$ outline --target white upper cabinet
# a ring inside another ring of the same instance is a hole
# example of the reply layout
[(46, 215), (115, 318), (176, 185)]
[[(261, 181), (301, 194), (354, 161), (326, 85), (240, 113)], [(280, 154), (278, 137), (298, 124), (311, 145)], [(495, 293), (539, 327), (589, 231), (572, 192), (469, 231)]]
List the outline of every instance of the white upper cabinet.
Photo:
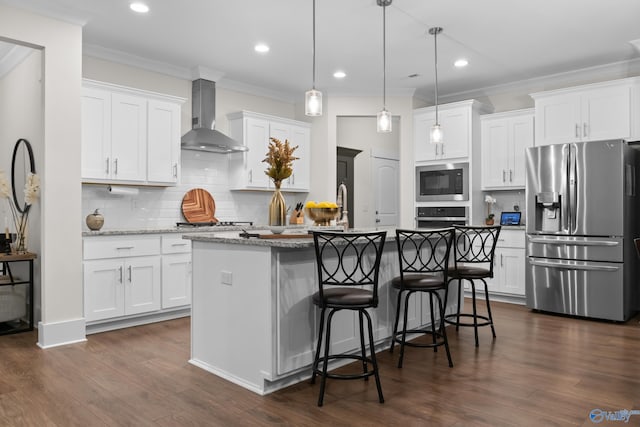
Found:
[(481, 117), (481, 125), (482, 189), (508, 189), (525, 188), (525, 149), (534, 145), (534, 114), (533, 109), (509, 112), (486, 115)]
[(180, 105), (185, 99), (127, 88), (115, 85), (85, 80), (83, 84), (82, 105), (82, 182), (148, 184), (156, 185), (161, 184), (172, 185), (177, 183), (179, 174), (180, 154)]
[(273, 181), (264, 173), (268, 166), (264, 161), (271, 137), (276, 138), (283, 142), (288, 139), (290, 146), (299, 146), (293, 155), (300, 159), (293, 161), (293, 174), (282, 183), (282, 190), (296, 192), (308, 192), (310, 183), (310, 124), (303, 122), (251, 112), (244, 111), (228, 115), (229, 121), (230, 136), (249, 148), (247, 152), (229, 154), (229, 168), (231, 188), (235, 190), (265, 190), (274, 188)]
[(154, 100), (148, 100), (148, 113), (147, 130), (148, 142), (147, 149), (148, 181), (158, 182), (176, 183), (178, 179), (180, 168), (180, 119), (181, 109), (179, 105), (174, 103)]
[(438, 117), (443, 133), (443, 144), (430, 144), (430, 131), (435, 122), (435, 107), (422, 108), (414, 111), (414, 139), (415, 161), (427, 161), (457, 159), (462, 159), (470, 157), (473, 135), (473, 123), (480, 107), (479, 102), (471, 100), (441, 105), (438, 108)]
[(640, 82), (636, 79), (632, 78), (551, 91), (531, 94), (535, 101), (535, 144), (539, 145), (624, 138), (633, 138), (638, 136), (634, 129), (638, 127), (633, 122), (638, 113), (637, 108), (637, 88)]

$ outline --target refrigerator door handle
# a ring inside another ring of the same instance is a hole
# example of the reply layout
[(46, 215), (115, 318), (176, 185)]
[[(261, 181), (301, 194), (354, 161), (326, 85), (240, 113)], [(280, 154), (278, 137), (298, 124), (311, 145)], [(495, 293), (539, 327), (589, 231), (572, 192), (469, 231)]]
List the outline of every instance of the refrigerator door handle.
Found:
[(619, 242), (615, 241), (592, 240), (586, 241), (573, 241), (552, 239), (538, 238), (529, 238), (529, 243), (536, 243), (556, 245), (568, 246), (603, 246), (610, 247), (619, 245)]
[(636, 194), (636, 188), (635, 184), (636, 178), (635, 169), (634, 165), (629, 164), (625, 164), (625, 192), (627, 196), (634, 197)]
[(530, 259), (529, 262), (531, 265), (549, 268), (554, 268), (572, 270), (599, 271), (611, 272), (619, 270), (620, 267), (614, 266), (590, 265), (586, 264), (582, 265), (570, 265), (556, 262), (548, 261), (542, 261)]
[(576, 155), (577, 155), (577, 148), (575, 144), (571, 144), (569, 150), (569, 212), (570, 216), (569, 220), (570, 228), (570, 233), (573, 234), (577, 233), (578, 224), (577, 223), (577, 214), (578, 182), (578, 175)]
[(569, 184), (571, 148), (570, 144), (565, 144), (562, 148), (562, 156), (566, 163), (562, 165), (565, 181), (564, 186), (566, 187), (560, 191), (561, 198), (560, 202), (561, 204), (561, 223), (560, 228), (563, 233), (568, 234), (570, 230), (570, 195)]

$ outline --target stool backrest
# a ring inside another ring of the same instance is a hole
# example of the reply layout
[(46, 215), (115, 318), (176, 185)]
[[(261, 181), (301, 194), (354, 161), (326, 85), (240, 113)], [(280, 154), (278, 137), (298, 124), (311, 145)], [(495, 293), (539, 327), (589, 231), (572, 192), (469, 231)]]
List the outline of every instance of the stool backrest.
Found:
[(495, 250), (501, 228), (501, 226), (455, 226), (455, 240), (454, 244), (455, 250), (455, 266), (459, 263), (484, 263), (489, 264), (488, 268), (492, 273)]
[(406, 273), (442, 273), (446, 282), (451, 249), (454, 237), (454, 228), (442, 228), (444, 229), (422, 230), (410, 230), (396, 229), (396, 239), (398, 250), (401, 277)]
[(318, 231), (313, 231), (319, 285), (320, 299), (323, 300), (323, 291), (325, 286), (343, 286), (371, 287), (374, 303), (377, 304), (378, 298), (378, 282), (380, 263), (387, 231), (364, 233), (353, 233)]
[(640, 238), (635, 238), (634, 241), (638, 257), (640, 258)]

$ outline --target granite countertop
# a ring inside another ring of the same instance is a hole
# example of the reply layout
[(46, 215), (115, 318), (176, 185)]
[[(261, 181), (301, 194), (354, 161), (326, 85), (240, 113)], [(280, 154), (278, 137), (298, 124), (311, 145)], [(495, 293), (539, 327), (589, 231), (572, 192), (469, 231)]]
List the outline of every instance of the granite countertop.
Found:
[[(215, 243), (236, 244), (255, 246), (259, 246), (285, 248), (304, 248), (313, 247), (314, 243), (312, 238), (308, 236), (307, 230), (317, 230), (336, 231), (343, 230), (339, 227), (306, 227), (298, 229), (299, 230), (286, 228), (285, 234), (300, 234), (301, 238), (260, 238), (254, 237), (248, 238), (240, 237), (238, 233), (231, 232), (213, 233), (208, 233), (185, 235), (184, 238), (190, 240), (195, 241)], [(351, 229), (347, 232), (387, 231), (387, 241), (395, 239), (395, 227), (390, 228), (370, 229)], [(263, 227), (254, 232), (260, 234), (273, 234), (267, 229)]]
[[(129, 229), (104, 229), (97, 231), (83, 231), (81, 236), (104, 236), (127, 235), (150, 234), (173, 233), (187, 234), (196, 233), (206, 233), (232, 231), (253, 230), (264, 230), (268, 228), (266, 226), (235, 225), (237, 226), (216, 226), (194, 227), (187, 226), (181, 227), (174, 226), (151, 228)], [(290, 229), (298, 228), (305, 228), (301, 225), (293, 225), (286, 228)]]

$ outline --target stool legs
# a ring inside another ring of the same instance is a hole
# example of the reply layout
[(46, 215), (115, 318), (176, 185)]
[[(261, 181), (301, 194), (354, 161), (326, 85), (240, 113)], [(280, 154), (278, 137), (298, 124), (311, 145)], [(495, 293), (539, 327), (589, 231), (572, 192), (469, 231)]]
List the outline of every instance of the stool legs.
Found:
[[(392, 353), (394, 343), (396, 340), (400, 343), (400, 354), (397, 367), (402, 369), (404, 355), (405, 345), (417, 347), (433, 347), (436, 353), (438, 345), (444, 345), (446, 350), (449, 366), (453, 367), (446, 331), (444, 305), (442, 299), (437, 291), (419, 291), (429, 293), (431, 325), (432, 344), (418, 344), (406, 343), (407, 337), (407, 332), (418, 333), (430, 333), (425, 330), (407, 330), (409, 300), (411, 295), (417, 291), (407, 291), (404, 300), (403, 327), (401, 334), (401, 338), (397, 339), (399, 319), (402, 300), (401, 296), (402, 292), (398, 291), (398, 300), (395, 323), (390, 350)], [(434, 294), (438, 304), (436, 308), (439, 315), (438, 326), (436, 323), (436, 312), (434, 308), (433, 300)], [(438, 334), (442, 337), (443, 342), (437, 343)], [(445, 303), (446, 305), (447, 291), (445, 288)]]
[[(470, 283), (472, 298), (472, 314), (459, 313), (462, 301), (462, 279), (458, 279), (458, 303), (455, 315), (444, 316), (449, 318), (455, 316), (455, 322), (447, 319), (445, 322), (456, 325), (456, 329), (458, 332), (460, 326), (472, 326), (474, 330), (475, 347), (479, 346), (478, 326), (490, 326), (491, 328), (493, 338), (496, 337), (490, 304), (488, 288), (486, 281), (482, 278), (479, 278), (475, 280), (481, 280), (484, 285), (485, 298), (487, 310), (487, 316), (479, 315), (477, 311), (477, 303), (475, 283), (473, 279), (463, 279), (469, 281)], [(466, 318), (472, 318), (472, 323), (461, 323), (460, 318), (464, 316)], [(446, 305), (448, 294), (448, 286), (445, 292), (444, 304)], [(479, 324), (478, 319), (481, 319), (483, 322)]]
[[(327, 377), (342, 379), (353, 379), (362, 378), (367, 382), (369, 375), (374, 375), (380, 403), (384, 403), (375, 351), (375, 345), (373, 337), (373, 330), (372, 321), (370, 316), (366, 309), (358, 309), (360, 331), (361, 357), (346, 354), (330, 355), (331, 327), (333, 316), (339, 309), (331, 309), (327, 317), (325, 329), (325, 307), (321, 311), (318, 342), (312, 367), (313, 371), (311, 381), (312, 385), (315, 381), (316, 374), (321, 377), (320, 386), (320, 392), (317, 405), (322, 407)], [(348, 375), (328, 373), (328, 368), (329, 360), (342, 358), (361, 359), (363, 370), (362, 374), (355, 374)], [(368, 335), (371, 354), (369, 360), (366, 355), (366, 348), (364, 330), (364, 317), (367, 318)], [(324, 347), (323, 358), (320, 355), (323, 339), (324, 332)], [(368, 362), (371, 362), (372, 368), (370, 373), (368, 369)], [(320, 363), (322, 363), (322, 369), (318, 368)]]

